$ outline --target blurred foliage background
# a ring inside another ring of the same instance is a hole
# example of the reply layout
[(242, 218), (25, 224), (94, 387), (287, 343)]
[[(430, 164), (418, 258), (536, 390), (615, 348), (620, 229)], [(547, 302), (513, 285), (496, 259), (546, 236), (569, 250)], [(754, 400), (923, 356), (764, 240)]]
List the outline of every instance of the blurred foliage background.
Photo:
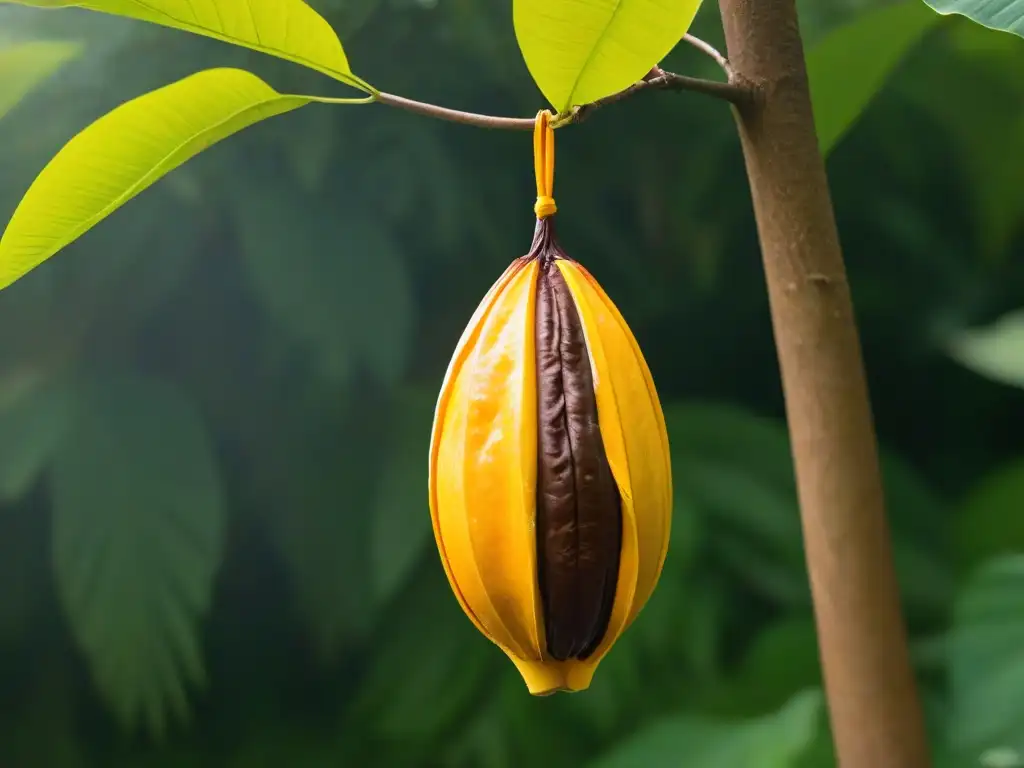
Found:
[[(433, 545), (425, 496), (427, 446), (434, 399), (458, 335), (487, 287), (531, 242), (533, 185), (529, 137), (441, 123), (380, 107), (311, 106), (255, 126), (192, 161), (0, 295), (0, 764), (3, 768), (338, 767), (510, 768), (514, 766), (821, 768), (832, 765), (777, 368), (743, 162), (728, 108), (700, 96), (646, 93), (559, 133), (557, 195), (563, 246), (594, 273), (621, 308), (645, 350), (666, 408), (676, 481), (673, 544), (658, 592), (605, 661), (588, 693), (533, 699), (504, 655), (475, 632), (449, 591)], [(1024, 40), (925, 10), (867, 0), (808, 0), (800, 5), (819, 121), (862, 334), (884, 460), (890, 518), (914, 654), (939, 766), (1024, 766), (1024, 260)], [(335, 93), (337, 84), (291, 65), (182, 33), (74, 10), (50, 13), (0, 6), (0, 212), (5, 222), (34, 176), (69, 137), (116, 104), (207, 66), (245, 66), (286, 92)], [(383, 90), (473, 111), (531, 116), (543, 103), (516, 50), (508, 0), (320, 0), (315, 4), (340, 33), (356, 71)], [(41, 60), (13, 63), (3, 52), (26, 40), (75, 41), (78, 55), (59, 45)], [(713, 64), (683, 46), (664, 65), (672, 70), (716, 77)], [(50, 73), (14, 107), (18, 78), (29, 66)], [(716, 7), (700, 13), (694, 32), (721, 44)]]

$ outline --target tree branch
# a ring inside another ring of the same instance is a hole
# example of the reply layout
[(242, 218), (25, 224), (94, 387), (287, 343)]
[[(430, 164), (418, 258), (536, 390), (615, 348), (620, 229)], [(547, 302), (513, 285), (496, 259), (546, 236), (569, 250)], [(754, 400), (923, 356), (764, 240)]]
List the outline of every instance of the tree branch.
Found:
[(555, 121), (556, 127), (581, 122), (586, 119), (597, 109), (624, 100), (639, 92), (649, 90), (690, 91), (707, 95), (727, 101), (738, 107), (743, 107), (754, 99), (753, 89), (736, 81), (726, 83), (701, 79), (664, 71), (656, 67), (645, 79), (617, 93), (586, 105), (576, 107), (568, 114), (558, 116)]
[[(684, 40), (708, 55), (718, 63), (729, 78), (728, 82), (713, 81), (664, 71), (656, 67), (642, 80), (617, 93), (591, 103), (575, 107), (571, 111), (558, 115), (552, 124), (556, 127), (582, 122), (598, 109), (623, 100), (643, 91), (653, 90), (686, 91), (700, 93), (730, 102), (738, 107), (748, 104), (754, 97), (753, 89), (735, 76), (726, 58), (712, 46), (697, 38), (686, 34)], [(427, 117), (483, 128), (513, 130), (534, 130), (535, 117), (519, 118), (487, 115), (456, 110), (379, 91), (374, 101)]]

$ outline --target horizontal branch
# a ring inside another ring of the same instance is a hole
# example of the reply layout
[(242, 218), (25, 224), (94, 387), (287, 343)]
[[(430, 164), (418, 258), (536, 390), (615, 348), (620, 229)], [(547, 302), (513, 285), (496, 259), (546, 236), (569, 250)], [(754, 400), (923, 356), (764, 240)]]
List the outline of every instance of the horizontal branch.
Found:
[(417, 114), (447, 121), (484, 128), (514, 130), (533, 130), (535, 125), (535, 118), (517, 118), (486, 115), (456, 110), (403, 97), (383, 92), (377, 92), (375, 100), (380, 103)]
[(687, 91), (700, 93), (724, 100), (736, 105), (743, 105), (753, 98), (753, 93), (749, 88), (738, 84), (713, 81), (667, 72), (656, 68), (645, 79), (617, 93), (583, 106), (577, 107), (567, 115), (559, 116), (555, 122), (556, 126), (581, 122), (588, 117), (597, 109), (626, 99), (641, 91), (654, 90)]
[[(726, 58), (712, 46), (701, 40), (686, 34), (684, 41), (694, 46), (715, 60), (727, 75), (728, 82), (713, 81), (664, 71), (656, 67), (642, 80), (621, 91), (588, 104), (575, 107), (570, 111), (557, 116), (553, 123), (555, 127), (581, 122), (597, 109), (626, 99), (641, 91), (654, 90), (687, 91), (704, 94), (727, 101), (735, 105), (742, 105), (750, 101), (754, 94), (747, 85), (738, 82)], [(533, 130), (536, 117), (518, 118), (487, 115), (451, 109), (379, 91), (374, 98), (376, 102), (432, 118), (483, 128), (513, 130)]]

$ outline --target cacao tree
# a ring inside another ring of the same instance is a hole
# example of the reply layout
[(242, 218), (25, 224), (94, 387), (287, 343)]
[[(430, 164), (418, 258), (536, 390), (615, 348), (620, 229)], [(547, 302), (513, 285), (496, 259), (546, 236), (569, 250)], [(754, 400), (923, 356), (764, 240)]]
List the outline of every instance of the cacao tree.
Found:
[[(831, 731), (840, 766), (923, 766), (931, 764), (897, 586), (907, 554), (894, 547), (882, 500), (896, 482), (879, 459), (854, 315), (822, 158), (843, 138), (905, 53), (941, 22), (941, 14), (960, 13), (986, 26), (1024, 34), (1024, 24), (1008, 3), (934, 2), (932, 11), (916, 0), (885, 6), (826, 36), (805, 56), (793, 1), (720, 0), (725, 53), (690, 33), (700, 2), (680, 0), (660, 5), (513, 1), (510, 18), (525, 67), (550, 106), (555, 135), (582, 133), (613, 110), (627, 115), (635, 102), (687, 90), (731, 109), (741, 141), (761, 249), (789, 429), (768, 435), (792, 453), (795, 484), (785, 465), (775, 475), (799, 503), (804, 552)], [(223, 488), (203, 414), (180, 392), (157, 377), (81, 370), (71, 341), (21, 373), (21, 386), (4, 393), (21, 423), (1, 479), (6, 498), (18, 498), (45, 469), (54, 510), (52, 538), (57, 593), (78, 647), (88, 658), (95, 687), (127, 726), (145, 722), (155, 734), (190, 710), (186, 684), (202, 686), (206, 671), (195, 628), (209, 611), (217, 563), (226, 540)], [(531, 131), (538, 119), (463, 111), (385, 92), (357, 74), (333, 28), (303, 0), (96, 1), (14, 0), (14, 4), (44, 9), (74, 7), (201, 35), (316, 72), (308, 93), (292, 93), (241, 67), (208, 67), (123, 103), (73, 136), (42, 170), (17, 205), (0, 241), (0, 287), (12, 286), (198, 154), (255, 124), (302, 110), (382, 105), (425, 118), (491, 130)], [(296, 279), (287, 290), (278, 290), (277, 274), (303, 271), (302, 263), (287, 263), (289, 242), (274, 242), (274, 231), (316, 232), (334, 212), (313, 193), (298, 220), (260, 232), (279, 212), (258, 199), (236, 201), (255, 217), (240, 235), (251, 242), (252, 279), (267, 297), (268, 310), (311, 349), (328, 380), (349, 380), (354, 360), (385, 381), (401, 378), (395, 351), (410, 343), (409, 289), (397, 268), (379, 296), (364, 296), (374, 282), (349, 264), (325, 281)], [(810, 692), (732, 738), (735, 757), (708, 756), (735, 765), (777, 748), (781, 766), (809, 742), (820, 701)], [(17, 67), (23, 83), (0, 89), (0, 116), (15, 106), (34, 81), (80, 50), (63, 42), (0, 50), (0, 72)], [(403, 685), (393, 670), (414, 653), (395, 648), (354, 703), (355, 712), (374, 708), (374, 692)], [(355, 332), (368, 301), (392, 304), (386, 342), (367, 343)], [(411, 464), (430, 436), (423, 415), (434, 404), (413, 392), (410, 415), (400, 405), (390, 410), (418, 426), (408, 452)], [(677, 46), (687, 46), (707, 59), (717, 75), (678, 74), (662, 67)], [(326, 654), (365, 607), (345, 596), (338, 616), (321, 629)], [(839, 88), (834, 78), (866, 38), (875, 46), (866, 65)], [(691, 451), (687, 416), (665, 414), (673, 453)], [(370, 253), (387, 254), (386, 235), (359, 227), (354, 217), (351, 238)], [(984, 346), (968, 334), (958, 337), (959, 356), (985, 370)], [(144, 471), (129, 476), (108, 473), (112, 457), (145, 457)], [(300, 308), (344, 303), (344, 328)], [(298, 579), (312, 560), (338, 557), (330, 548), (293, 554)], [(1014, 577), (1010, 563), (980, 575), (973, 589)], [(605, 760), (610, 766), (644, 761), (628, 742)], [(127, 503), (139, 512), (131, 526), (101, 515)], [(103, 305), (82, 308), (63, 319), (82, 329)], [(795, 734), (775, 747), (759, 747), (762, 734), (775, 728)], [(772, 587), (794, 601), (806, 598), (801, 582)], [(332, 601), (331, 587), (311, 576), (309, 589)], [(967, 595), (961, 608), (968, 624), (978, 611)], [(331, 467), (315, 467), (316, 482), (331, 483)], [(450, 651), (485, 671), (467, 647)], [(281, 435), (283, 457), (289, 441), (305, 442), (311, 435)], [(403, 580), (400, 572), (382, 577), (383, 590)], [(686, 613), (692, 604), (683, 598), (666, 610)], [(302, 506), (304, 489), (297, 488), (288, 502)], [(710, 733), (724, 725), (711, 720), (700, 726)], [(162, 543), (159, 552), (143, 548), (154, 537)], [(398, 613), (417, 609), (411, 597)], [(135, 206), (117, 216), (143, 215)], [(372, 126), (379, 111), (361, 116)], [(600, 377), (611, 371), (591, 361)]]

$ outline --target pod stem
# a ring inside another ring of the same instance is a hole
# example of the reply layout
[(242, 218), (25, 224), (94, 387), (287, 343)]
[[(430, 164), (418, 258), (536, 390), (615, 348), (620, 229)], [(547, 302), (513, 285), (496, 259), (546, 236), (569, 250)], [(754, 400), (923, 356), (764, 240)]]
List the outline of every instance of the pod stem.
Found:
[(761, 246), (789, 426), (823, 675), (838, 763), (843, 768), (928, 768), (930, 761), (921, 707), (911, 666), (887, 526), (877, 446), (858, 333), (823, 162), (816, 137), (803, 50), (794, 0), (719, 0), (733, 78), (754, 88), (755, 98), (733, 107), (743, 148)]

